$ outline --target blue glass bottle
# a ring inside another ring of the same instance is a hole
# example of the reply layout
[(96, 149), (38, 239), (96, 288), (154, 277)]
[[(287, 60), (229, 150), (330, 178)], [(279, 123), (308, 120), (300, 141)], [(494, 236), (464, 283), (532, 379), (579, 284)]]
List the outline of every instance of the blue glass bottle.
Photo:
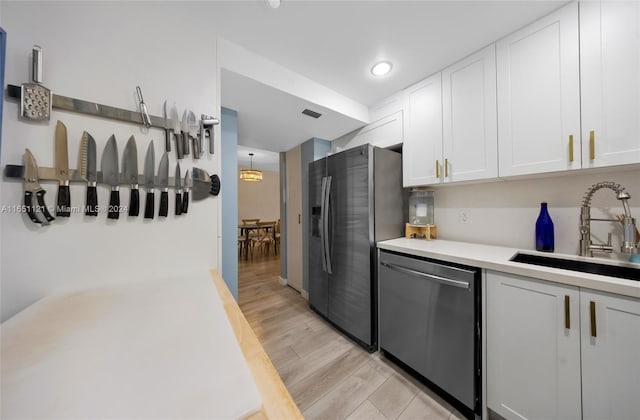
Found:
[(554, 250), (554, 225), (548, 212), (547, 203), (542, 201), (539, 215), (536, 222), (536, 251), (553, 252)]

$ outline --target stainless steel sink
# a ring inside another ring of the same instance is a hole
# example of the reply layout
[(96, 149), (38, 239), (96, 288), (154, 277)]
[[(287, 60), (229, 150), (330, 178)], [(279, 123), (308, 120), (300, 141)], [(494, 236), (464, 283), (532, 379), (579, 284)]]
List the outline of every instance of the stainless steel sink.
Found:
[(640, 281), (640, 266), (636, 268), (628, 266), (605, 264), (596, 262), (579, 260), (568, 259), (568, 258), (545, 256), (533, 254), (522, 253), (518, 252), (509, 261), (536, 265), (562, 269), (581, 272), (608, 276), (625, 279)]

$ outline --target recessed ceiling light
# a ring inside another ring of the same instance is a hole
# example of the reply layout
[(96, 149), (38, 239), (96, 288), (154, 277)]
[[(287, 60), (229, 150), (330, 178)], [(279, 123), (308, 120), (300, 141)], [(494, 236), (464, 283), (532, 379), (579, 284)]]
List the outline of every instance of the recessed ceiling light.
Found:
[(281, 0), (265, 0), (269, 7), (275, 9), (279, 8), (281, 4)]
[(374, 76), (383, 76), (390, 72), (390, 71), (392, 67), (391, 63), (387, 61), (383, 61), (377, 63), (372, 67), (371, 72)]

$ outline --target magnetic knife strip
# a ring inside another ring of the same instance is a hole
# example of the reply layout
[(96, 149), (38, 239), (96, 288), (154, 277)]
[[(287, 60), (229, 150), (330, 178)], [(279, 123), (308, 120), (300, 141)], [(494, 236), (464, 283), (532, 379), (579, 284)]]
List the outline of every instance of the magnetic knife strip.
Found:
[[(143, 124), (142, 115), (138, 112), (131, 111), (106, 105), (74, 98), (53, 94), (52, 97), (52, 108), (110, 119), (125, 122), (139, 124)], [(14, 85), (7, 85), (7, 96), (11, 98), (21, 99), (21, 87)], [(150, 122), (152, 127), (165, 129), (165, 119), (161, 117), (150, 115)], [(218, 125), (220, 121), (216, 118), (211, 118), (211, 125)]]
[[(8, 178), (15, 178), (24, 179), (25, 166), (21, 165), (13, 165), (9, 164), (5, 166), (4, 176)], [(38, 181), (52, 181), (59, 182), (59, 179), (55, 175), (55, 169), (48, 167), (42, 167), (38, 166)], [(80, 177), (80, 172), (74, 169), (69, 169), (69, 181), (87, 184), (87, 180)], [(97, 183), (103, 184), (103, 177), (101, 171), (97, 171)], [(175, 177), (169, 177), (169, 183), (168, 188), (171, 188), (175, 187)], [(132, 182), (124, 181), (120, 175), (120, 185), (126, 186), (130, 186)], [(138, 184), (144, 186), (144, 175), (138, 175)], [(154, 178), (155, 190), (160, 190), (163, 188), (158, 186), (158, 178), (156, 175)]]

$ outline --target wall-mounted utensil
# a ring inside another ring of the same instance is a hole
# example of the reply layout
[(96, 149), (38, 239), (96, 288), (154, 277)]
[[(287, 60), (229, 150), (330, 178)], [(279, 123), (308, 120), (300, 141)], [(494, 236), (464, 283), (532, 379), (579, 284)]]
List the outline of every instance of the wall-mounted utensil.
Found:
[(198, 143), (198, 124), (196, 120), (196, 116), (193, 111), (189, 111), (188, 117), (189, 137), (193, 145), (193, 155), (194, 159), (200, 159), (204, 148), (204, 141), (202, 138)]
[(182, 136), (183, 146), (183, 155), (190, 155), (190, 148), (188, 117), (188, 111), (186, 108), (183, 113), (181, 125)]
[(187, 215), (189, 200), (189, 192), (193, 184), (193, 179), (192, 181), (190, 170), (187, 170), (185, 175), (184, 182), (184, 190), (182, 200), (182, 213)]
[(169, 119), (168, 115), (169, 113), (167, 105), (167, 101), (165, 100), (163, 107), (163, 115), (164, 123), (163, 127), (165, 134), (165, 151), (167, 152), (171, 152), (171, 128), (169, 123)]
[(209, 154), (212, 155), (214, 154), (214, 127), (212, 126), (219, 124), (219, 121), (220, 120), (202, 113), (200, 123), (200, 134), (201, 142), (204, 142), (205, 137), (209, 137)]
[(21, 100), (20, 115), (24, 118), (36, 121), (49, 121), (52, 107), (52, 94), (50, 90), (42, 85), (42, 50), (40, 46), (34, 45), (32, 51), (32, 83), (23, 83), (21, 86)]
[(159, 213), (159, 217), (167, 217), (168, 213), (168, 186), (169, 174), (168, 176), (169, 166), (168, 155), (165, 151), (162, 156), (159, 166), (158, 173), (158, 186), (161, 190), (161, 195)]
[(183, 158), (182, 137), (180, 126), (180, 122), (177, 109), (175, 102), (171, 109), (171, 118), (175, 140), (176, 146), (176, 156), (178, 160)]
[(153, 141), (151, 141), (148, 146), (145, 158), (144, 171), (144, 185), (147, 191), (146, 196), (145, 210), (144, 219), (153, 219), (155, 210), (155, 195), (154, 191), (155, 181), (155, 154)]
[(192, 189), (193, 200), (201, 200), (207, 198), (211, 195), (217, 196), (220, 189), (220, 178), (215, 174), (211, 176), (205, 171), (199, 168), (195, 167), (192, 170), (192, 178), (193, 182)]
[(143, 98), (140, 86), (136, 86), (136, 90), (139, 102), (140, 110), (142, 117), (142, 121), (144, 125), (148, 128), (152, 125), (150, 117), (147, 108)]
[(175, 216), (182, 214), (182, 187), (181, 183), (182, 181), (181, 176), (180, 167), (179, 163), (176, 163), (175, 174)]
[[(25, 185), (24, 204), (28, 215), (32, 222), (43, 225), (47, 225), (55, 219), (49, 212), (46, 204), (44, 198), (46, 191), (40, 186), (38, 176), (38, 167), (34, 157), (29, 149), (25, 149)], [(36, 212), (38, 209), (45, 219), (43, 220), (37, 217)], [(37, 204), (37, 208), (33, 204), (33, 195), (36, 194)]]
[(120, 202), (119, 189), (119, 179), (118, 158), (117, 143), (114, 135), (111, 135), (105, 146), (102, 156), (101, 161), (102, 178), (104, 183), (111, 186), (111, 191), (108, 212), (108, 219), (119, 219)]
[(123, 154), (122, 172), (125, 182), (130, 183), (130, 196), (128, 216), (135, 217), (139, 215), (139, 201), (138, 168), (138, 164), (137, 149), (134, 136), (132, 135), (129, 139), (125, 147)]
[(68, 150), (67, 143), (67, 131), (66, 127), (62, 122), (58, 121), (56, 126), (55, 137), (55, 168), (56, 176), (59, 182), (57, 200), (56, 215), (60, 217), (70, 217), (70, 201), (69, 178)]
[(85, 215), (90, 216), (97, 216), (98, 214), (97, 187), (97, 169), (96, 146), (95, 141), (91, 135), (84, 130), (81, 140), (78, 161), (78, 171), (81, 178), (87, 182), (87, 186), (85, 206)]

